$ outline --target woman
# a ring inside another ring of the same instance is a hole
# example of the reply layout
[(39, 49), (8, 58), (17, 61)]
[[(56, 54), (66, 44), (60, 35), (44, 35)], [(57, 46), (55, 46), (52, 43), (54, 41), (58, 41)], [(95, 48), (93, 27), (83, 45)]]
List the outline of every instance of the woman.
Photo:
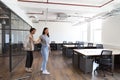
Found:
[(42, 74), (50, 74), (47, 70), (46, 68), (48, 60), (49, 52), (50, 47), (49, 42), (49, 35), (48, 28), (44, 28), (42, 35), (40, 37), (42, 46), (41, 49), (42, 59), (43, 57), (42, 61), (43, 59), (42, 64), (41, 68)]
[(34, 42), (33, 35), (35, 34), (36, 30), (35, 28), (31, 28), (30, 30), (30, 34), (26, 36), (24, 47), (27, 52), (26, 61), (25, 68), (26, 66), (25, 70), (28, 72), (32, 72), (32, 67), (31, 69), (33, 61), (33, 56), (34, 46), (35, 40)]

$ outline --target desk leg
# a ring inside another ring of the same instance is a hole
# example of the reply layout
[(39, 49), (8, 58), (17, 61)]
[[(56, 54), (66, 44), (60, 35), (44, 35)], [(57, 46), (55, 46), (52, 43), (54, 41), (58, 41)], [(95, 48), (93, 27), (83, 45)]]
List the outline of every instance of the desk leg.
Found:
[(114, 72), (114, 55), (112, 55), (112, 72)]
[(74, 53), (76, 52), (73, 52), (72, 60), (73, 68), (74, 66)]

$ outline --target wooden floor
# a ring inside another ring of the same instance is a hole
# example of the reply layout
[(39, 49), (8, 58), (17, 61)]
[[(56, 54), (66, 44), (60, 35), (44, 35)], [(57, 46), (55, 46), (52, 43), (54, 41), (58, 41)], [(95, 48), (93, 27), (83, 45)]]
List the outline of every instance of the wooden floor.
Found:
[[(6, 77), (4, 72), (3, 73), (0, 73), (0, 75), (2, 75), (5, 77), (0, 78), (0, 80), (120, 80), (120, 70), (116, 70), (114, 74), (114, 76), (112, 76), (109, 74), (107, 74), (105, 78), (103, 77), (102, 73), (96, 74), (94, 76), (93, 72), (92, 74), (88, 73), (89, 74), (83, 74), (79, 69), (75, 69), (72, 65), (72, 60), (70, 58), (66, 58), (62, 56), (62, 52), (60, 51), (52, 51), (52, 52), (49, 57), (48, 66), (48, 72), (49, 70), (51, 74), (49, 75), (43, 75), (40, 70), (40, 69), (42, 58), (40, 54), (41, 53), (35, 52), (34, 55), (33, 72), (31, 73), (26, 73), (24, 69), (24, 66), (25, 60), (22, 61), (18, 66), (19, 67), (16, 67), (12, 73), (9, 73), (9, 75), (6, 73), (7, 76)], [(0, 67), (0, 72), (1, 72), (1, 68)], [(23, 79), (20, 78), (25, 78)]]
[(0, 56), (0, 80), (10, 80), (8, 79), (9, 77), (9, 58), (8, 57), (4, 57)]

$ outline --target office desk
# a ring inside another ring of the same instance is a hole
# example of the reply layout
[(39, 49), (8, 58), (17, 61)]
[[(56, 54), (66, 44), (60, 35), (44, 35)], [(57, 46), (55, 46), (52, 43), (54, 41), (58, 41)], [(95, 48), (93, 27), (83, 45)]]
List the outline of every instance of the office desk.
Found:
[[(72, 57), (73, 51), (73, 49), (78, 49), (78, 46), (76, 45), (63, 45), (62, 52), (63, 55), (68, 57)], [(88, 47), (87, 44), (85, 45), (84, 46), (79, 48), (80, 49), (96, 49), (96, 45), (93, 45), (93, 47)]]
[[(64, 43), (50, 43), (51, 49), (52, 50), (62, 50), (62, 48), (64, 44)], [(76, 43), (65, 43), (67, 45), (76, 45)]]
[(73, 51), (73, 49), (77, 49), (78, 48), (74, 45), (63, 45), (62, 52), (63, 56), (72, 57)]
[[(63, 45), (63, 47), (73, 48), (76, 47), (77, 48), (79, 46), (75, 45)], [(94, 45), (91, 47), (90, 47), (86, 44), (84, 44), (83, 48), (96, 48), (96, 45)], [(82, 48), (82, 47), (81, 46), (81, 48)]]
[[(83, 60), (87, 63), (84, 63), (87, 65), (89, 60), (93, 59), (94, 57), (102, 55), (101, 54), (102, 50), (111, 50), (112, 52), (112, 71), (114, 71), (114, 55), (120, 55), (120, 50), (110, 49), (74, 49), (73, 52), (74, 50), (73, 55), (74, 55), (72, 59), (73, 59), (72, 62), (73, 60), (73, 65), (77, 66), (79, 69), (80, 65), (81, 67), (80, 60), (81, 57), (85, 59)], [(85, 73), (90, 72), (91, 72), (91, 70), (89, 71), (84, 71)], [(75, 57), (75, 56), (78, 56), (77, 60), (78, 59), (77, 61)], [(92, 63), (91, 65), (93, 65)], [(76, 64), (76, 62), (77, 62), (77, 63)]]

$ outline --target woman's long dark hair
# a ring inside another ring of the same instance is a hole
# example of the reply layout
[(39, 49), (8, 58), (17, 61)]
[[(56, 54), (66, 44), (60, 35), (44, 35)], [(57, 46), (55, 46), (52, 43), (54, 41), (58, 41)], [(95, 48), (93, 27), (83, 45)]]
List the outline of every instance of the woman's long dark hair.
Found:
[[(49, 28), (45, 27), (43, 30), (42, 34), (45, 35), (45, 30)], [(49, 33), (47, 35), (49, 38)]]

